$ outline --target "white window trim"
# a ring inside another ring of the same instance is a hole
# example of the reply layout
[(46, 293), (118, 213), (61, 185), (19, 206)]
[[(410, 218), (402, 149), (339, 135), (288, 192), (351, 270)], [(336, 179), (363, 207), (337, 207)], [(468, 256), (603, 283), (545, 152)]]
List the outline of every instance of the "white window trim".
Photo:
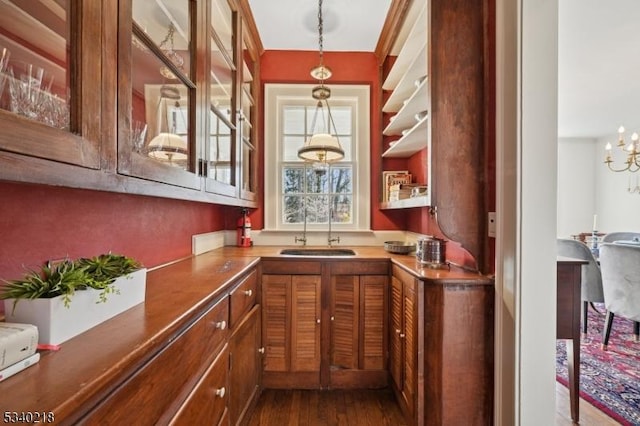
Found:
[[(265, 158), (264, 176), (265, 188), (264, 200), (265, 218), (265, 231), (289, 231), (302, 229), (302, 224), (289, 225), (280, 223), (278, 219), (281, 215), (280, 193), (281, 171), (280, 163), (281, 153), (281, 144), (277, 142), (282, 127), (281, 107), (283, 103), (294, 100), (295, 104), (308, 97), (309, 105), (315, 105), (316, 101), (311, 96), (311, 91), (315, 84), (265, 84), (265, 121), (265, 142), (264, 146)], [(332, 231), (370, 231), (370, 85), (334, 85), (328, 84), (332, 92), (329, 104), (337, 105), (345, 101), (356, 102), (353, 119), (356, 123), (352, 137), (353, 150), (352, 155), (352, 162), (354, 166), (353, 185), (354, 223), (348, 224), (332, 223)], [(307, 230), (327, 231), (328, 225), (307, 224)]]

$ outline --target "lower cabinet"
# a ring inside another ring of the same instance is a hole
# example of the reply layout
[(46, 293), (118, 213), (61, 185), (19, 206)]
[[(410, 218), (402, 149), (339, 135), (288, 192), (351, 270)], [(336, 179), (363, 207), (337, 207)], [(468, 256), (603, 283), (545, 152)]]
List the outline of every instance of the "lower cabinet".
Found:
[(418, 306), (416, 292), (419, 288), (417, 279), (405, 271), (395, 266), (392, 268), (391, 285), (390, 309), (389, 358), (389, 368), (393, 387), (405, 416), (411, 419), (417, 419), (416, 406), (417, 384), (422, 378), (422, 374), (418, 377), (418, 332), (423, 330), (418, 328)]
[(417, 278), (399, 266), (393, 264), (391, 278), (389, 352), (389, 366), (392, 388), (409, 423), (415, 425), (491, 425), (493, 417), (493, 361), (494, 293), (493, 280), (482, 276), (473, 279), (439, 278)]
[(320, 371), (321, 355), (320, 351), (321, 323), (321, 275), (301, 275), (265, 274), (262, 279), (263, 333), (264, 354), (263, 369), (263, 387), (280, 388), (320, 388)]
[(388, 262), (262, 261), (263, 342), (265, 349), (263, 368), (263, 386), (267, 388), (365, 388), (386, 386), (388, 379), (386, 368), (388, 289)]
[[(229, 416), (232, 425), (240, 424), (248, 420), (252, 406), (257, 400), (260, 388), (261, 368), (261, 306), (257, 304), (232, 331), (229, 344), (230, 349), (229, 366)], [(195, 425), (204, 423), (191, 423)]]
[(229, 364), (229, 353), (226, 345), (200, 380), (191, 394), (170, 423), (172, 425), (219, 425), (227, 413), (229, 390), (227, 375)]
[(165, 346), (118, 387), (103, 399), (78, 423), (83, 424), (119, 425), (124, 424), (146, 425), (161, 424), (184, 425), (236, 425), (248, 421), (248, 413), (259, 396), (261, 373), (261, 306), (255, 303), (258, 299), (258, 273), (255, 267), (242, 276), (208, 308), (174, 336), (168, 339)]

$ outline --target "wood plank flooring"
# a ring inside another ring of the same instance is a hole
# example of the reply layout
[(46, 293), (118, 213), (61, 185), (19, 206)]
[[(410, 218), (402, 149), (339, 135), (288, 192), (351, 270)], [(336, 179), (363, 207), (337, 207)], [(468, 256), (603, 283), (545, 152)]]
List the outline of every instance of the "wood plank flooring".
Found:
[[(329, 391), (307, 390), (277, 390), (265, 389), (260, 397), (248, 424), (254, 426), (296, 426), (300, 425), (321, 426), (327, 425), (366, 426), (397, 426), (408, 425), (403, 416), (390, 390), (357, 390), (349, 391), (339, 390)], [(580, 426), (614, 426), (620, 424), (581, 398), (580, 403)], [(556, 426), (573, 426), (570, 416), (568, 390), (557, 382), (556, 387)]]
[(308, 390), (279, 390), (265, 389), (260, 397), (248, 424), (266, 426), (328, 425), (365, 426), (398, 426), (407, 425), (393, 394), (390, 390), (334, 390), (330, 391)]

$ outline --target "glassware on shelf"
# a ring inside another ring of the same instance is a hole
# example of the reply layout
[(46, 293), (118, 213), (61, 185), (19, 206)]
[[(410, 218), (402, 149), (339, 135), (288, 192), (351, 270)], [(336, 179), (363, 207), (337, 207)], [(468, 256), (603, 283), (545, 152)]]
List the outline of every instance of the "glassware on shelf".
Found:
[(58, 96), (51, 91), (53, 84), (53, 77), (51, 77), (47, 83), (45, 77), (44, 69), (40, 67), (34, 67), (31, 63), (25, 66), (25, 72), (18, 76), (14, 72), (13, 67), (9, 68), (8, 74), (10, 97), (10, 110), (15, 113), (47, 125), (53, 127), (67, 130), (69, 127), (69, 111), (68, 100)]
[(9, 61), (10, 55), (10, 51), (6, 48), (2, 48), (2, 52), (0, 54), (0, 100), (4, 92), (4, 88), (7, 78), (7, 69)]

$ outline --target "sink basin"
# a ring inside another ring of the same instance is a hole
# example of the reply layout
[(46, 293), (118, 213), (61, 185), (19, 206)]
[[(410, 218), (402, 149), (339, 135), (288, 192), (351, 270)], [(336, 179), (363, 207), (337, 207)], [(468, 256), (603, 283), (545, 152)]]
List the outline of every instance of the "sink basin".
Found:
[(280, 255), (303, 256), (354, 256), (355, 252), (351, 249), (325, 248), (327, 249), (319, 248), (309, 248), (307, 249), (303, 248), (298, 249), (284, 249), (280, 251)]

